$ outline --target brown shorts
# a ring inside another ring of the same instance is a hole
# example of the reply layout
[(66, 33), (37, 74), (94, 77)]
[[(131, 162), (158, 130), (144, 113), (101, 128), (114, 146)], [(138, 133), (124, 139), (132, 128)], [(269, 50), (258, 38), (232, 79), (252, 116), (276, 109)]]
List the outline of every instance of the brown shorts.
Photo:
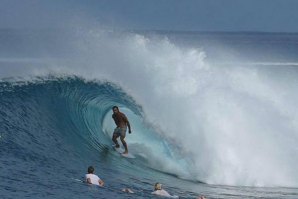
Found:
[(119, 127), (115, 128), (113, 135), (124, 137), (126, 136), (127, 127), (126, 129), (126, 127), (120, 128), (122, 127)]

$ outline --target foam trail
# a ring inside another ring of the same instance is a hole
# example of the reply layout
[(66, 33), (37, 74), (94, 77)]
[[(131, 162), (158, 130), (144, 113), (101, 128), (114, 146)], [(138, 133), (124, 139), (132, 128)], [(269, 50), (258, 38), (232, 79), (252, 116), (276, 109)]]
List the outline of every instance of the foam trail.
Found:
[[(297, 133), (298, 126), (297, 93), (297, 81), (292, 73), (280, 73), (280, 70), (268, 70), (250, 66), (249, 67), (230, 64), (223, 66), (209, 65), (205, 60), (207, 55), (200, 49), (179, 47), (166, 38), (148, 37), (139, 34), (115, 33), (94, 30), (87, 32), (77, 32), (72, 42), (65, 44), (71, 47), (71, 53), (66, 54), (64, 59), (48, 59), (44, 65), (25, 64), (24, 74), (35, 75), (44, 75), (49, 73), (79, 75), (87, 79), (107, 79), (120, 85), (142, 106), (148, 123), (158, 129), (158, 133), (162, 135), (177, 147), (176, 153), (185, 159), (188, 165), (182, 164), (178, 166), (184, 173), (176, 173), (180, 177), (217, 184), (261, 186), (298, 186), (298, 175), (296, 171), (296, 166), (298, 162), (296, 142), (298, 138)], [(0, 77), (14, 76), (14, 70), (6, 67)]]

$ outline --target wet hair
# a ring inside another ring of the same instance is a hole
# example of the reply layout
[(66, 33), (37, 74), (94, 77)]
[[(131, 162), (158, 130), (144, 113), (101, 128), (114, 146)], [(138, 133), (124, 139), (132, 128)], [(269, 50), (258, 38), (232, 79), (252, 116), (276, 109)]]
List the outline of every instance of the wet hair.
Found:
[(113, 111), (116, 107), (117, 110), (119, 110), (118, 106), (113, 106), (112, 109)]
[(88, 172), (89, 174), (94, 172), (94, 167), (93, 166), (89, 166), (88, 168)]

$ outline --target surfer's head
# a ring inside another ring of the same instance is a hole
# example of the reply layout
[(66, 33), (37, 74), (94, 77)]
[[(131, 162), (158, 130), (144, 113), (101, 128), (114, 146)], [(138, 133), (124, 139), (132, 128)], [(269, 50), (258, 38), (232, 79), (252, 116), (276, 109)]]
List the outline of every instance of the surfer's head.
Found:
[(88, 174), (92, 174), (94, 171), (94, 170), (93, 166), (89, 166), (88, 169)]
[(161, 190), (162, 188), (162, 184), (158, 183), (156, 183), (154, 187), (155, 190)]
[(119, 112), (119, 110), (118, 106), (113, 106), (112, 111), (113, 109), (114, 114), (115, 113)]

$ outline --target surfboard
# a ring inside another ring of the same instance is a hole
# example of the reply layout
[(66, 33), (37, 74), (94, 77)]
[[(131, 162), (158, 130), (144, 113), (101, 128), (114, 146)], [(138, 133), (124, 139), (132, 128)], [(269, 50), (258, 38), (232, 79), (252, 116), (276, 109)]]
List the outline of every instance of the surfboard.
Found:
[(80, 179), (72, 178), (71, 179), (77, 182), (84, 183), (86, 182)]
[(115, 145), (112, 145), (115, 151), (116, 151), (122, 156), (126, 158), (135, 158), (135, 156), (134, 155), (130, 153), (126, 154), (123, 154), (124, 151), (126, 151), (122, 148), (121, 147), (117, 148), (116, 149)]

